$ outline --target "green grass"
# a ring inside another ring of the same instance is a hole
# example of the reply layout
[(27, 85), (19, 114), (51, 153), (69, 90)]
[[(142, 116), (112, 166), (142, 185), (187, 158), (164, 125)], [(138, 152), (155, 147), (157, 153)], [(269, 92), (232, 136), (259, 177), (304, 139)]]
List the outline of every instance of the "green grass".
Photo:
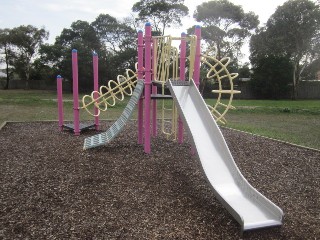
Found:
[[(234, 100), (232, 105), (236, 107), (236, 110), (229, 110), (229, 111), (226, 117), (227, 121), (226, 127), (228, 127), (260, 135), (310, 147), (320, 149), (320, 100), (303, 100), (295, 101), (283, 100), (279, 101), (265, 100)], [(207, 102), (212, 104), (214, 100), (207, 100)]]
[[(0, 125), (5, 121), (27, 121), (58, 120), (57, 100), (56, 91), (14, 90), (0, 90)], [(127, 98), (122, 102), (118, 102), (114, 107), (110, 107), (110, 111), (101, 115), (103, 119), (114, 119), (118, 117), (121, 113), (126, 105), (128, 98)], [(64, 120), (73, 120), (73, 111), (72, 94), (63, 94), (64, 106)], [(88, 114), (85, 110), (81, 110), (80, 115), (81, 119), (85, 120), (89, 120), (93, 118), (92, 116)], [(82, 98), (83, 94), (79, 96)]]
[[(233, 100), (232, 105), (237, 108), (238, 112), (245, 112), (275, 113), (283, 112), (286, 113), (292, 113), (315, 114), (320, 114), (320, 100), (300, 100), (296, 101), (286, 100)], [(211, 105), (215, 104), (215, 99), (206, 99), (206, 102)], [(225, 100), (222, 102), (227, 103), (227, 101)]]
[[(232, 105), (236, 107), (236, 110), (229, 110), (226, 116), (227, 122), (226, 127), (237, 129), (289, 142), (314, 148), (320, 149), (320, 100), (307, 100), (295, 101), (283, 100), (279, 101), (265, 100), (234, 100)], [(56, 93), (48, 91), (0, 90), (0, 125), (5, 121), (25, 121), (54, 120), (58, 120), (57, 110)], [(107, 112), (101, 114), (101, 119), (117, 119), (120, 115), (127, 103), (128, 97), (122, 102), (118, 102), (115, 107), (110, 108)], [(73, 120), (72, 105), (72, 94), (64, 94), (64, 118), (67, 120)], [(81, 111), (81, 119), (86, 120), (92, 119), (92, 117), (84, 111)], [(213, 99), (206, 99), (207, 103), (212, 105), (216, 100)], [(166, 107), (170, 107), (172, 103), (170, 100), (165, 100)], [(162, 106), (159, 102), (158, 109)], [(137, 116), (135, 111), (133, 118)]]

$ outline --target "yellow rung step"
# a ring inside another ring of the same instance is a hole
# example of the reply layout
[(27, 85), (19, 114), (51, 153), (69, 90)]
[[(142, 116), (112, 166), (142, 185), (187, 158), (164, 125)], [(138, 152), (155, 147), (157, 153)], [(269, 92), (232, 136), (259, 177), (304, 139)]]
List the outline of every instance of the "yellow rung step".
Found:
[(241, 92), (242, 91), (234, 90), (212, 90), (212, 93), (216, 93), (229, 94), (240, 94)]

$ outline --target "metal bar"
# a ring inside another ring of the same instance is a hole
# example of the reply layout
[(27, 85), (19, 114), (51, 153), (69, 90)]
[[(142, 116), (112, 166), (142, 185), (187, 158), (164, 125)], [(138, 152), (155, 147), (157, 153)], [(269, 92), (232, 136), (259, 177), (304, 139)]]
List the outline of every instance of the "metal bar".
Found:
[[(93, 96), (95, 100), (97, 99), (99, 94), (98, 93), (98, 54), (95, 52), (93, 52), (93, 65), (94, 83), (94, 92), (95, 90), (94, 96)], [(95, 122), (95, 130), (99, 130), (99, 113), (98, 115), (99, 110), (97, 106), (94, 106), (94, 110), (95, 118), (94, 116)]]
[(62, 82), (62, 78), (59, 74), (57, 77), (57, 94), (58, 110), (59, 128), (61, 132), (63, 129), (64, 120), (63, 109), (63, 103)]
[(144, 117), (145, 121), (144, 126), (145, 136), (144, 149), (145, 153), (150, 153), (151, 151), (150, 127), (150, 113), (151, 93), (151, 24), (146, 22), (145, 27), (145, 99), (144, 97), (145, 105), (145, 115)]
[(79, 121), (80, 116), (79, 111), (79, 102), (78, 95), (79, 97), (78, 88), (78, 58), (77, 51), (78, 50), (74, 49), (72, 51), (72, 65), (73, 83), (73, 106), (74, 124), (74, 134), (78, 136), (79, 134), (80, 136)]
[[(138, 79), (143, 79), (143, 47), (144, 49), (143, 40), (143, 33), (141, 29), (138, 33)], [(138, 105), (138, 144), (143, 144), (143, 98), (141, 94)]]

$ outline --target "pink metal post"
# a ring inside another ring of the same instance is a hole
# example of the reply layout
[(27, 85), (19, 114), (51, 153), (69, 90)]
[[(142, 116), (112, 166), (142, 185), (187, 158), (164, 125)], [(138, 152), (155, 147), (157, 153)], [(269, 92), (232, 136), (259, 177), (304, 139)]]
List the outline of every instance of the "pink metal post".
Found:
[(146, 22), (145, 27), (145, 97), (145, 115), (144, 128), (145, 134), (144, 149), (145, 153), (149, 153), (151, 152), (151, 148), (150, 127), (150, 116), (151, 94), (151, 40), (151, 24)]
[[(152, 99), (152, 136), (157, 136), (157, 101), (156, 99)], [(157, 94), (157, 86), (152, 86), (152, 94)]]
[(59, 128), (61, 132), (63, 129), (64, 118), (63, 113), (63, 105), (62, 88), (62, 78), (59, 74), (57, 77), (57, 96), (58, 108), (58, 112)]
[(200, 82), (200, 64), (201, 50), (200, 46), (201, 40), (201, 28), (198, 24), (195, 28), (195, 34), (197, 37), (196, 49), (196, 53), (194, 67), (194, 72), (193, 77), (194, 81), (198, 88), (199, 88)]
[(73, 83), (73, 104), (74, 122), (74, 134), (78, 136), (79, 134), (80, 136), (79, 123), (80, 125), (79, 114), (79, 109), (78, 90), (78, 61), (77, 50), (73, 49), (72, 52), (72, 65)]
[[(143, 53), (144, 49), (143, 40), (143, 32), (144, 31), (140, 30), (138, 32), (138, 79), (143, 79)], [(139, 98), (138, 109), (138, 144), (143, 144), (143, 96), (141, 96), (140, 100)]]
[[(152, 135), (153, 137), (157, 136), (157, 101), (156, 99), (152, 99)], [(151, 56), (152, 68), (152, 79), (153, 79), (156, 77), (154, 76), (155, 70), (153, 69), (155, 65), (154, 62), (157, 61), (157, 52), (156, 50), (157, 46), (157, 42), (154, 38), (152, 41)], [(153, 86), (152, 87), (152, 94), (157, 94), (157, 86), (155, 85)]]
[[(185, 76), (186, 52), (186, 39), (185, 41), (186, 34), (182, 32), (181, 36), (180, 53), (180, 79), (181, 81), (185, 81)], [(179, 115), (178, 122), (178, 141), (179, 143), (183, 143), (183, 123), (180, 116)]]
[[(99, 97), (98, 94), (98, 54), (95, 52), (93, 52), (93, 65), (94, 83), (94, 91), (95, 91), (94, 95), (94, 99), (98, 98)], [(98, 112), (98, 108), (96, 107), (94, 107), (94, 112), (96, 116), (95, 117), (95, 130), (99, 130), (99, 116), (97, 116)]]

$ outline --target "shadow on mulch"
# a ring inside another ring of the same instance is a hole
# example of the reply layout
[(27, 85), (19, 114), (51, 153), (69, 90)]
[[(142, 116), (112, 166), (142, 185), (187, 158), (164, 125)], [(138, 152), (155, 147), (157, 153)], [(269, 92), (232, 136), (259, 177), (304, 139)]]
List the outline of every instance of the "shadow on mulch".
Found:
[[(166, 140), (162, 135), (152, 140), (152, 153), (148, 155), (144, 153), (142, 146), (137, 144), (136, 124), (133, 120), (120, 135), (108, 146), (86, 151), (82, 150), (84, 138), (96, 133), (91, 130), (77, 138), (68, 132), (59, 132), (56, 123), (9, 123), (0, 132), (0, 203), (0, 239), (7, 239), (67, 239), (71, 238), (80, 239), (241, 239), (315, 239), (320, 236), (319, 208), (320, 190), (319, 186), (320, 152), (314, 151), (227, 129), (222, 130), (231, 151), (239, 168), (251, 184), (272, 201), (283, 209), (285, 214), (283, 227), (240, 233), (240, 226), (215, 198), (207, 181), (197, 157), (190, 154), (190, 147), (188, 143), (180, 144)], [(103, 123), (105, 129), (112, 123)]]

